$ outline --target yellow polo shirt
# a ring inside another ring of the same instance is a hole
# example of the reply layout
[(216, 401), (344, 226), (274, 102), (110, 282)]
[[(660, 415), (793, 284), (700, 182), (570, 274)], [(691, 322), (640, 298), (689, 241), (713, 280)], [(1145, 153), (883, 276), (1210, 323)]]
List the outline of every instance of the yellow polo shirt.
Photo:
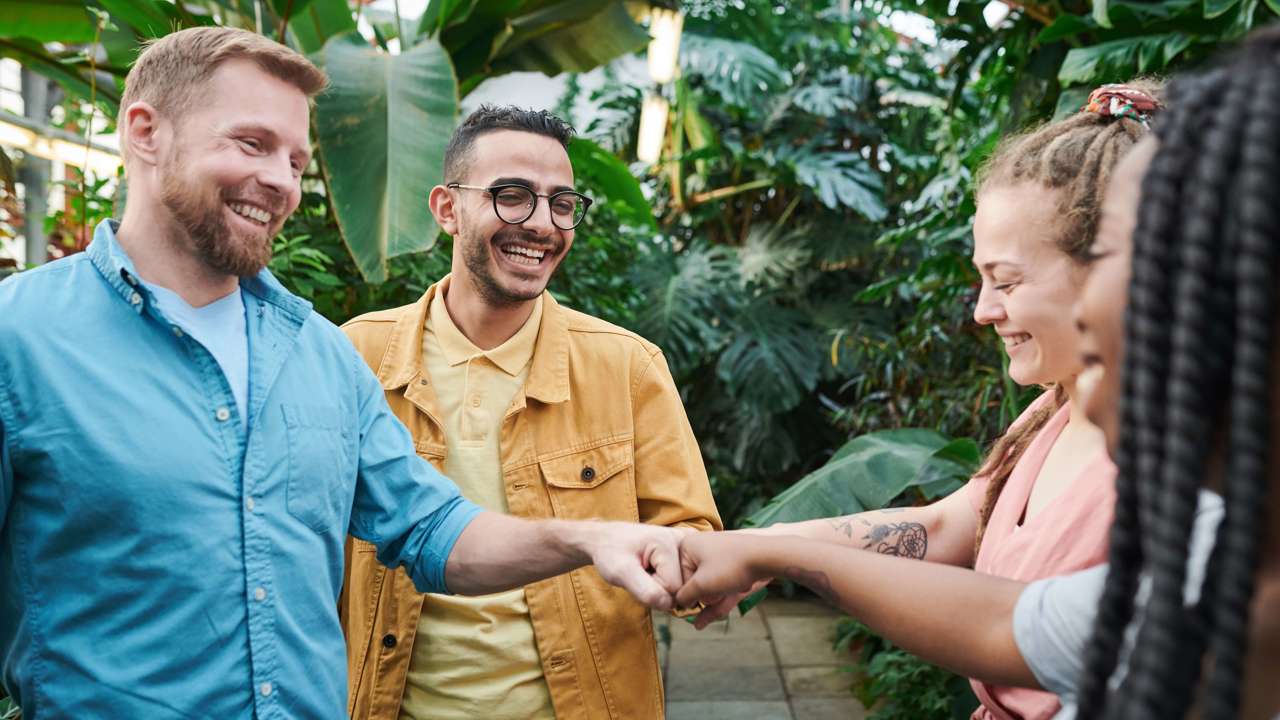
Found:
[[(425, 595), (399, 717), (417, 720), (458, 720), (480, 718), (491, 720), (535, 720), (555, 718), (550, 692), (545, 681), (523, 588), (476, 598)], [(530, 318), (518, 332), (499, 347), (483, 352), (467, 339), (451, 320), (444, 301), (449, 282), (446, 277), (432, 301), (425, 325), (423, 348), (424, 365), (435, 389), (446, 442), (445, 474), (456, 482), (464, 496), (488, 510), (506, 513), (508, 509), (502, 477), (499, 444), (502, 421), (527, 376), (542, 316), (542, 299), (538, 298)]]

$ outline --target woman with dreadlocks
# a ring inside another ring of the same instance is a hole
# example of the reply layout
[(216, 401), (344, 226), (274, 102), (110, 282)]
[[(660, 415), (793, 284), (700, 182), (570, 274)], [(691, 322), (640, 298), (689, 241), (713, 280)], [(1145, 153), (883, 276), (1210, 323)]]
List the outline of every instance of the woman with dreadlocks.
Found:
[[(799, 535), (890, 555), (973, 568), (989, 574), (1024, 581), (1072, 572), (1102, 563), (1114, 497), (1114, 473), (1100, 431), (1085, 419), (1076, 396), (1076, 375), (1081, 371), (1077, 331), (1067, 309), (1076, 302), (1086, 271), (1102, 195), (1116, 161), (1147, 133), (1148, 119), (1159, 107), (1153, 82), (1099, 87), (1082, 112), (1004, 141), (981, 173), (974, 226), (975, 245), (973, 261), (982, 279), (974, 319), (995, 329), (1008, 357), (1008, 374), (1016, 383), (1048, 388), (994, 445), (978, 475), (964, 489), (931, 506), (866, 512), (843, 517), (774, 526), (758, 532), (771, 535)], [(983, 704), (973, 716), (978, 719), (1049, 718), (1058, 710), (1058, 698), (1050, 693), (973, 681), (973, 688)], [(729, 612), (738, 597), (724, 598), (698, 620), (700, 627)]]
[[(762, 577), (781, 575), (807, 585), (901, 646), (932, 662), (993, 683), (1050, 689), (1065, 700), (1060, 718), (1074, 717), (1077, 693), (1082, 718), (1207, 718), (1211, 720), (1280, 718), (1280, 519), (1280, 466), (1267, 451), (1280, 444), (1280, 424), (1270, 422), (1280, 404), (1277, 301), (1273, 280), (1280, 257), (1280, 212), (1274, 200), (1280, 166), (1280, 26), (1258, 34), (1231, 65), (1178, 82), (1157, 144), (1145, 140), (1116, 168), (1091, 256), (1093, 264), (1078, 310), (1086, 368), (1079, 380), (1088, 417), (1102, 429), (1120, 467), (1110, 574), (1106, 566), (1025, 584), (960, 570), (859, 553), (800, 538), (761, 539), (731, 532), (686, 539), (681, 546), (687, 582), (676, 597), (682, 605), (735, 592)], [(1086, 654), (1086, 638), (1096, 616), (1098, 622)]]

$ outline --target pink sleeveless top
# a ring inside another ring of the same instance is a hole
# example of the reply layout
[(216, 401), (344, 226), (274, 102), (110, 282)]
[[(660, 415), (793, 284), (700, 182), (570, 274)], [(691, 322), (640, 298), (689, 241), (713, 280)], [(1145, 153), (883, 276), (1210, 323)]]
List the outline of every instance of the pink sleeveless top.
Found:
[[(1086, 465), (1080, 475), (1060, 494), (1019, 527), (1032, 487), (1053, 445), (1069, 419), (1070, 403), (1058, 410), (1028, 446), (1010, 476), (992, 512), (974, 567), (979, 572), (1026, 582), (1077, 571), (1105, 562), (1108, 549), (1108, 535), (1114, 512), (1116, 468), (1104, 452)], [(1043, 691), (993, 686), (971, 680), (972, 688), (982, 703), (970, 720), (1049, 720), (1060, 709), (1057, 695)], [(988, 484), (985, 478), (973, 478), (965, 488), (976, 511), (981, 511)], [(1047, 392), (1035, 401), (1014, 424), (1022, 422), (1030, 413), (1052, 400), (1053, 392)]]

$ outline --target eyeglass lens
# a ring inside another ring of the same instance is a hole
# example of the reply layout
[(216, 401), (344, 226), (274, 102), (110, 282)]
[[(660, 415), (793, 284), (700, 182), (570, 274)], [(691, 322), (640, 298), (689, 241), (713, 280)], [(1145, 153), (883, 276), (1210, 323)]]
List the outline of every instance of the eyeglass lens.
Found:
[[(536, 206), (537, 196), (530, 190), (516, 186), (497, 189), (494, 195), (494, 206), (501, 220), (511, 224), (520, 224), (531, 216)], [(586, 211), (586, 204), (575, 194), (568, 191), (554, 194), (548, 198), (551, 208), (553, 224), (560, 229), (572, 229), (580, 223)]]

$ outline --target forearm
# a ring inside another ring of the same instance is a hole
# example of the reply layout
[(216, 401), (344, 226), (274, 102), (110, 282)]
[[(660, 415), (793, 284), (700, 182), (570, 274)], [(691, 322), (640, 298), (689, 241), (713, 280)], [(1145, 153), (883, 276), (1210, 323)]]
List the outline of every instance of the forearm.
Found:
[(590, 533), (598, 530), (598, 523), (545, 520), (532, 521), (492, 512), (483, 512), (470, 523), (458, 538), (446, 564), (446, 583), (451, 592), (463, 595), (481, 595), (511, 589), (567, 572), (591, 563), (591, 555), (587, 548)]
[(815, 591), (889, 640), (924, 659), (970, 677), (995, 684), (1037, 688), (1038, 684), (1022, 657), (1013, 637), (1013, 610), (1025, 584), (933, 563), (917, 563), (873, 553), (851, 553), (841, 546), (801, 539), (778, 538), (765, 547), (756, 572), (763, 576), (785, 577)]

